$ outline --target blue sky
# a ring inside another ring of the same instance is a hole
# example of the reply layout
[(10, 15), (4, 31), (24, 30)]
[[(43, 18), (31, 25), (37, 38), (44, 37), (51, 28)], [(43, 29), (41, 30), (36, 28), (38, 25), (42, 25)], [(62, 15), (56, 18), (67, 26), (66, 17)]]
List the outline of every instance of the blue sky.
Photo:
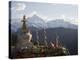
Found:
[(77, 5), (65, 4), (61, 4), (47, 3), (43, 3), (29, 2), (21, 2), (17, 1), (19, 2), (14, 1), (13, 3), (12, 1), (11, 8), (11, 17), (12, 19), (16, 19), (21, 18), (24, 14), (28, 17), (34, 15), (35, 14), (39, 16), (45, 20), (46, 21), (48, 21), (56, 19), (65, 19), (63, 20), (68, 21), (72, 23), (77, 24), (78, 12), (78, 6)]

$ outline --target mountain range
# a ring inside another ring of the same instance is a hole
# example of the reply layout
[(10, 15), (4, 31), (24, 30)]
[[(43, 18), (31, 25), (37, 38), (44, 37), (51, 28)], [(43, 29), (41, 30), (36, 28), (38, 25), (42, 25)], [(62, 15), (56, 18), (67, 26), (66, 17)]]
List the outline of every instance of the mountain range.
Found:
[[(52, 28), (56, 28), (60, 27), (73, 29), (77, 29), (78, 27), (78, 26), (65, 21), (63, 20), (65, 19), (59, 19), (51, 20), (47, 22), (46, 22), (40, 17), (36, 15), (34, 15), (32, 16), (28, 18), (27, 18), (26, 22), (27, 20), (26, 26), (27, 24), (29, 28), (33, 28), (32, 27), (39, 29), (39, 30), (45, 28), (43, 29)], [(11, 29), (15, 31), (19, 28), (20, 28), (22, 24), (21, 21), (22, 20), (16, 19), (12, 19), (11, 22)]]

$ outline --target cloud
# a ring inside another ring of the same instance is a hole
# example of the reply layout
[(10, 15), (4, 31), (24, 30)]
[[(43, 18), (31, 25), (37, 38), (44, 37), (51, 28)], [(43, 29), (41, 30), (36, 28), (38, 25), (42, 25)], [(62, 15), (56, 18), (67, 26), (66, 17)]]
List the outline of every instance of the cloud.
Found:
[(77, 26), (78, 22), (78, 19), (73, 17), (69, 17), (64, 14), (62, 14), (59, 18), (59, 19), (63, 19), (65, 22), (69, 22), (73, 24), (76, 24)]
[(18, 3), (13, 7), (11, 8), (17, 11), (23, 11), (26, 7), (27, 6), (23, 3)]
[(78, 25), (78, 19), (73, 17), (67, 19), (70, 19), (71, 23), (74, 24)]
[(36, 11), (34, 11), (29, 15), (31, 16), (36, 15), (43, 19), (47, 19), (47, 16), (45, 16), (41, 14)]

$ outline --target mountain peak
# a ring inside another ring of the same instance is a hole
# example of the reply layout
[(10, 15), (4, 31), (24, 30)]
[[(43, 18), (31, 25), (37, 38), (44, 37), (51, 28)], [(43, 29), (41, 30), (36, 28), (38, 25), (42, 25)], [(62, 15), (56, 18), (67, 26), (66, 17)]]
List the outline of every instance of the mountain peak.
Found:
[(33, 14), (32, 17), (40, 17), (36, 14)]
[(39, 17), (38, 13), (35, 11), (33, 11), (30, 15), (29, 17)]
[(27, 19), (30, 20), (33, 22), (33, 21), (36, 22), (45, 22), (44, 19), (42, 19), (39, 15), (35, 14), (34, 14)]

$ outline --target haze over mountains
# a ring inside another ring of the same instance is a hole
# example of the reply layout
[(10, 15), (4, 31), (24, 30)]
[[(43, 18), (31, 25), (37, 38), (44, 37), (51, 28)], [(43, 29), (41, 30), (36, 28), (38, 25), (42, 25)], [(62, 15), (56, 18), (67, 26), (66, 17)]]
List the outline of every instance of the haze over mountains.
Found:
[[(26, 25), (27, 23), (28, 27), (33, 27), (39, 29), (41, 29), (46, 28), (44, 29), (49, 28), (56, 28), (60, 27), (64, 28), (77, 29), (79, 27), (76, 25), (72, 24), (69, 22), (64, 21), (64, 19), (59, 19), (51, 20), (47, 22), (46, 22), (40, 17), (35, 14), (36, 15), (30, 16), (32, 17), (27, 18), (26, 22), (27, 21)], [(22, 23), (20, 19), (12, 19), (11, 22), (11, 29), (15, 31), (19, 28), (21, 27)]]

